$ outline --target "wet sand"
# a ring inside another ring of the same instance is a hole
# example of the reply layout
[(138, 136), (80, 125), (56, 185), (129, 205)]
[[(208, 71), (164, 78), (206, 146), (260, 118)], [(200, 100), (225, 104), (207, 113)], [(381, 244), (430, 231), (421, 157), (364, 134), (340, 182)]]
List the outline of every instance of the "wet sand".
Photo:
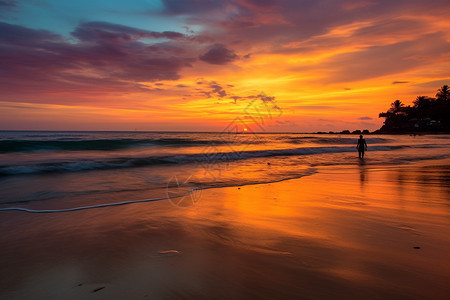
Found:
[(9, 212), (0, 214), (0, 299), (305, 299), (450, 299), (450, 160), (397, 167), (393, 166), (376, 168), (357, 163), (353, 166), (322, 169), (316, 174), (298, 179), (269, 184), (204, 190), (193, 207), (181, 208), (168, 201), (154, 202), (58, 214), (31, 214), (20, 212)]

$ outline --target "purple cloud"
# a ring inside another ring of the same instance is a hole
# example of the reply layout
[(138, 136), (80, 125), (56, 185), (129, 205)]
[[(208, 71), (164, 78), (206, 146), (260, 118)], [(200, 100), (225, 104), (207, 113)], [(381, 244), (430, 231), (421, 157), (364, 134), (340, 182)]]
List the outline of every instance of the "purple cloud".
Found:
[(214, 82), (214, 83), (211, 84), (210, 87), (212, 89), (212, 93), (218, 94), (216, 95), (221, 98), (227, 96), (227, 92), (223, 89), (223, 87)]
[[(450, 11), (444, 0), (431, 0), (427, 2), (401, 0), (393, 2), (388, 0), (372, 1), (336, 1), (332, 0), (310, 1), (286, 0), (281, 1), (269, 0), (204, 0), (186, 1), (164, 0), (166, 10), (182, 15), (189, 23), (199, 25), (207, 29), (201, 34), (214, 38), (223, 44), (232, 46), (236, 52), (252, 52), (256, 56), (261, 53), (289, 53), (303, 55), (316, 52), (321, 49), (341, 48), (345, 45), (363, 44), (355, 51), (350, 51), (341, 55), (334, 55), (320, 65), (292, 66), (300, 71), (308, 71), (329, 69), (331, 73), (318, 80), (330, 82), (354, 81), (396, 74), (429, 64), (426, 58), (431, 47), (436, 46), (435, 50), (442, 49), (441, 53), (431, 53), (439, 57), (448, 51), (447, 43), (444, 38), (446, 32), (434, 32), (425, 18), (402, 18), (392, 19), (392, 15), (418, 16), (433, 15), (440, 18), (446, 16)], [(219, 58), (228, 56), (217, 54), (219, 48), (203, 54), (200, 59), (211, 63), (224, 65), (238, 58), (231, 55), (228, 60)], [(329, 34), (333, 29), (353, 25), (355, 30), (344, 34)], [(431, 7), (440, 7), (438, 12)], [(417, 35), (409, 39), (404, 38), (413, 35)], [(227, 52), (222, 47), (221, 52)]]
[(187, 1), (171, 0), (162, 0), (165, 7), (165, 12), (171, 14), (191, 14), (202, 13), (220, 8), (225, 3), (229, 1), (217, 0), (191, 0)]
[(0, 7), (3, 9), (11, 9), (17, 7), (17, 2), (14, 0), (0, 0)]
[(45, 30), (37, 30), (31, 29), (24, 27), (3, 22), (0, 22), (0, 45), (9, 44), (9, 45), (26, 46), (37, 46), (38, 44), (50, 42), (61, 42), (62, 38), (58, 35)]
[(205, 53), (203, 55), (199, 56), (199, 59), (208, 63), (218, 65), (224, 65), (232, 62), (237, 59), (238, 59), (238, 54), (237, 56), (233, 50), (231, 50), (227, 49), (223, 44), (215, 44)]
[(127, 42), (138, 40), (142, 38), (148, 38), (159, 39), (163, 38), (170, 39), (177, 39), (185, 37), (184, 34), (172, 31), (156, 32), (143, 30), (121, 25), (102, 22), (89, 22), (80, 24), (75, 30), (72, 35), (82, 41), (92, 41), (96, 42), (103, 41), (109, 41), (114, 42), (118, 41)]
[[(5, 96), (9, 94), (57, 92), (67, 91), (92, 92), (120, 91), (125, 92), (149, 89), (135, 84), (136, 81), (176, 80), (180, 77), (179, 71), (184, 68), (189, 67), (195, 59), (181, 55), (176, 45), (170, 45), (171, 41), (177, 41), (185, 35), (174, 32), (151, 32), (114, 24), (99, 22), (84, 23), (79, 25), (72, 34), (79, 40), (74, 43), (69, 41), (61, 36), (45, 30), (36, 30), (17, 25), (0, 22), (0, 62), (2, 66), (0, 73), (0, 88)], [(150, 45), (141, 41), (142, 38), (169, 39), (169, 41)]]
[[(16, 95), (20, 93), (74, 91), (85, 92), (118, 91), (123, 92), (149, 90), (144, 86), (135, 83), (141, 81), (177, 80), (183, 70), (191, 66), (197, 59), (218, 66), (225, 66), (239, 59), (238, 52), (244, 60), (251, 56), (256, 60), (266, 54), (288, 54), (314, 56), (316, 52), (339, 49), (346, 45), (355, 46), (349, 51), (338, 51), (317, 63), (294, 63), (288, 71), (318, 73), (317, 82), (327, 83), (359, 81), (388, 75), (399, 78), (403, 72), (431, 65), (436, 58), (444, 58), (450, 50), (450, 44), (445, 38), (447, 32), (422, 16), (446, 17), (450, 12), (447, 0), (409, 1), (405, 0), (392, 1), (324, 0), (316, 1), (302, 0), (162, 0), (163, 9), (153, 14), (166, 17), (169, 23), (172, 18), (185, 25), (186, 33), (167, 31), (157, 32), (104, 22), (85, 22), (78, 25), (71, 34), (71, 40), (49, 31), (32, 29), (17, 25), (0, 23), (0, 85), (3, 95)], [(227, 97), (236, 101), (251, 99), (233, 95), (231, 88), (221, 84), (219, 89), (207, 83), (198, 85), (204, 93), (217, 97)], [(0, 0), (0, 11), (13, 10), (18, 2), (10, 0)], [(305, 106), (301, 109), (329, 109), (327, 106)], [(202, 66), (203, 76), (208, 77), (208, 68)], [(405, 83), (394, 80), (393, 84)], [(212, 45), (205, 49), (201, 45)]]
[(364, 116), (357, 119), (361, 120), (373, 120), (373, 118), (366, 116)]
[(214, 97), (221, 98), (226, 97), (228, 94), (226, 90), (219, 84), (215, 81), (208, 82), (203, 80), (202, 81), (198, 81), (197, 84), (208, 84), (208, 85), (207, 89), (198, 89), (202, 95), (206, 96), (208, 98)]

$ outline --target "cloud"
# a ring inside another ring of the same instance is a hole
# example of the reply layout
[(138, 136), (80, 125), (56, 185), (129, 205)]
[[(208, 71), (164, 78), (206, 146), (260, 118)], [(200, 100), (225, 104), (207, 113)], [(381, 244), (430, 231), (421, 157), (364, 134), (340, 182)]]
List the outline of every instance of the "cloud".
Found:
[(298, 106), (293, 106), (292, 108), (296, 109), (311, 110), (325, 110), (332, 109), (336, 108), (334, 106), (318, 105), (302, 105)]
[[(152, 92), (156, 96), (147, 101), (159, 101), (168, 105), (181, 100), (176, 93), (191, 94), (191, 99), (202, 100), (207, 97), (240, 104), (256, 98), (258, 90), (265, 89), (285, 100), (289, 109), (298, 109), (303, 115), (315, 111), (327, 116), (345, 108), (355, 112), (362, 109), (356, 105), (343, 107), (342, 101), (366, 101), (372, 105), (386, 95), (386, 82), (389, 89), (402, 87), (400, 79), (415, 79), (410, 84), (444, 79), (448, 75), (449, 25), (445, 18), (450, 12), (447, 0), (400, 0), (396, 1), (348, 0), (341, 1), (329, 0), (162, 0), (157, 6), (139, 4), (139, 10), (124, 4), (124, 10), (111, 12), (109, 4), (93, 7), (91, 12), (74, 10), (72, 17), (62, 22), (62, 18), (36, 23), (32, 20), (25, 20), (26, 15), (18, 8), (14, 14), (14, 24), (0, 23), (0, 88), (5, 99), (31, 99), (53, 97), (50, 101), (78, 103), (80, 95), (88, 94), (94, 102), (108, 101), (112, 94), (122, 96), (137, 93)], [(53, 14), (69, 7), (63, 1), (50, 0)], [(14, 9), (16, 1), (0, 0), (0, 11)], [(300, 98), (308, 93), (308, 100), (297, 107), (287, 99)], [(35, 28), (50, 28), (59, 22), (63, 25), (55, 30), (39, 30)], [(369, 84), (353, 82), (378, 78)], [(155, 17), (147, 22), (139, 22), (150, 14)], [(199, 77), (206, 78), (197, 84), (191, 81)], [(36, 10), (36, 16), (44, 17), (43, 10)], [(90, 20), (75, 25), (72, 20)], [(32, 5), (27, 5), (28, 13), (33, 11)], [(380, 87), (375, 90), (364, 90), (363, 84), (365, 88)], [(142, 24), (142, 28), (136, 28), (132, 24)], [(173, 28), (185, 28), (182, 33)], [(44, 16), (52, 18), (49, 10)], [(174, 83), (157, 81), (173, 81), (184, 79)], [(184, 83), (191, 86), (180, 89)], [(327, 103), (322, 98), (334, 100)]]
[(450, 78), (446, 78), (448, 79), (436, 80), (434, 80), (417, 84), (416, 85), (416, 86), (423, 87), (434, 87), (432, 88), (439, 87), (445, 85), (450, 85)]
[(3, 95), (27, 93), (63, 92), (76, 91), (81, 94), (85, 92), (97, 92), (102, 93), (116, 91), (122, 93), (133, 91), (148, 91), (148, 89), (134, 83), (142, 81), (178, 80), (180, 70), (191, 66), (195, 59), (190, 57), (185, 57), (178, 52), (177, 46), (168, 41), (149, 45), (141, 40), (145, 38), (177, 40), (183, 38), (182, 34), (174, 32), (155, 32), (145, 31), (125, 26), (100, 22), (82, 23), (72, 32), (76, 40), (72, 41), (49, 31), (32, 29), (17, 25), (0, 22), (0, 47), (2, 70), (0, 74), (0, 85)]
[(421, 66), (426, 66), (436, 57), (444, 55), (450, 51), (450, 43), (443, 39), (441, 35), (434, 34), (424, 36), (415, 40), (397, 43), (381, 46), (373, 46), (364, 48), (357, 51), (340, 54), (333, 56), (321, 64), (321, 68), (329, 70), (325, 80), (329, 82), (350, 82), (374, 78), (389, 75), (397, 74), (415, 69)]
[(279, 120), (275, 120), (276, 123), (280, 125), (296, 125), (295, 122), (288, 120), (283, 121)]
[(30, 29), (22, 26), (10, 24), (4, 22), (0, 22), (0, 45), (30, 46), (36, 46), (43, 45), (49, 42), (60, 42), (63, 40), (62, 37), (49, 31), (44, 30), (40, 30)]
[(367, 116), (363, 116), (363, 117), (358, 118), (358, 120), (373, 120), (373, 118)]
[(408, 81), (394, 81), (391, 83), (395, 85), (396, 84), (405, 84), (410, 82)]
[(219, 85), (215, 83), (211, 84), (210, 86), (212, 89), (212, 93), (216, 93), (220, 98), (227, 96), (227, 94), (225, 90)]
[(207, 52), (199, 56), (199, 59), (208, 63), (218, 65), (222, 65), (230, 63), (237, 59), (238, 59), (238, 54), (237, 56), (233, 50), (231, 50), (227, 49), (223, 44), (214, 44)]
[(160, 38), (175, 39), (185, 38), (184, 34), (177, 32), (169, 31), (159, 32), (149, 31), (133, 28), (126, 26), (104, 22), (87, 22), (79, 25), (72, 34), (75, 37), (82, 41), (89, 41), (98, 42), (102, 41), (119, 42), (129, 42), (138, 40), (143, 38), (162, 39)]
[[(228, 96), (228, 94), (226, 90), (220, 84), (215, 81), (208, 82), (208, 81), (202, 79), (196, 82), (199, 85), (207, 85), (207, 87), (202, 89), (196, 89), (201, 92), (199, 93), (209, 98), (215, 97), (219, 98), (223, 98), (227, 96)], [(231, 95), (230, 98), (235, 99)]]
[(249, 111), (253, 109), (258, 110), (262, 113), (266, 110), (270, 110), (275, 115), (277, 114), (282, 115), (282, 110), (278, 105), (275, 96), (268, 96), (264, 93), (252, 94), (243, 93), (239, 91), (236, 92), (233, 85), (220, 83), (216, 81), (208, 81), (202, 78), (196, 80), (197, 87), (195, 88), (194, 97), (205, 97), (209, 99), (220, 100), (224, 100), (228, 99), (233, 101), (227, 103), (236, 104), (240, 101), (249, 104), (254, 102), (255, 107), (248, 107)]
[(365, 126), (367, 128), (376, 128), (377, 124), (368, 122), (361, 122), (361, 125)]
[(165, 7), (165, 12), (171, 14), (178, 14), (182, 15), (189, 14), (201, 14), (212, 10), (216, 10), (221, 8), (227, 1), (217, 0), (191, 0), (187, 1), (171, 0), (161, 0)]
[(13, 0), (0, 0), (0, 8), (4, 9), (5, 10), (9, 10), (14, 8), (17, 7), (17, 1)]
[(342, 8), (345, 10), (353, 10), (376, 4), (375, 2), (369, 1), (349, 1), (343, 3)]

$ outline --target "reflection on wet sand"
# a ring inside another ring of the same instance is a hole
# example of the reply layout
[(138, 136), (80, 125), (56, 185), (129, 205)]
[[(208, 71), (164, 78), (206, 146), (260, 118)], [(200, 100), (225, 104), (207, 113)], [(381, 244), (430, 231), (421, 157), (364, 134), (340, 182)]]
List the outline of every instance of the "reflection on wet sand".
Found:
[(0, 259), (0, 294), (9, 299), (63, 298), (68, 299), (121, 299), (214, 298), (227, 299), (231, 298), (392, 299), (444, 299), (449, 295), (450, 267), (450, 215), (448, 167), (432, 167), (414, 166), (382, 170), (369, 168), (362, 163), (339, 173), (323, 171), (309, 177), (272, 184), (205, 190), (196, 206), (181, 210), (166, 201), (63, 214), (35, 215), (15, 212), (2, 215)]
[(360, 159), (359, 162), (358, 167), (359, 165), (360, 179), (360, 183), (361, 189), (362, 191), (364, 187), (364, 183), (368, 180), (367, 176), (367, 172), (366, 163), (364, 159)]

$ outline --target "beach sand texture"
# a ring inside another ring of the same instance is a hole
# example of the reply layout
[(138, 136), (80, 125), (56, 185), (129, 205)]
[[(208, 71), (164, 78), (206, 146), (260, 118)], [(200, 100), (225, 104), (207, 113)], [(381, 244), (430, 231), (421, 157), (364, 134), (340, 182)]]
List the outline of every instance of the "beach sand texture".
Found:
[(450, 160), (440, 160), (400, 166), (378, 167), (361, 164), (322, 168), (315, 175), (275, 183), (203, 190), (195, 205), (185, 208), (175, 207), (169, 200), (57, 214), (32, 214), (21, 212), (2, 212), (0, 226), (0, 294), (2, 299), (450, 299)]

